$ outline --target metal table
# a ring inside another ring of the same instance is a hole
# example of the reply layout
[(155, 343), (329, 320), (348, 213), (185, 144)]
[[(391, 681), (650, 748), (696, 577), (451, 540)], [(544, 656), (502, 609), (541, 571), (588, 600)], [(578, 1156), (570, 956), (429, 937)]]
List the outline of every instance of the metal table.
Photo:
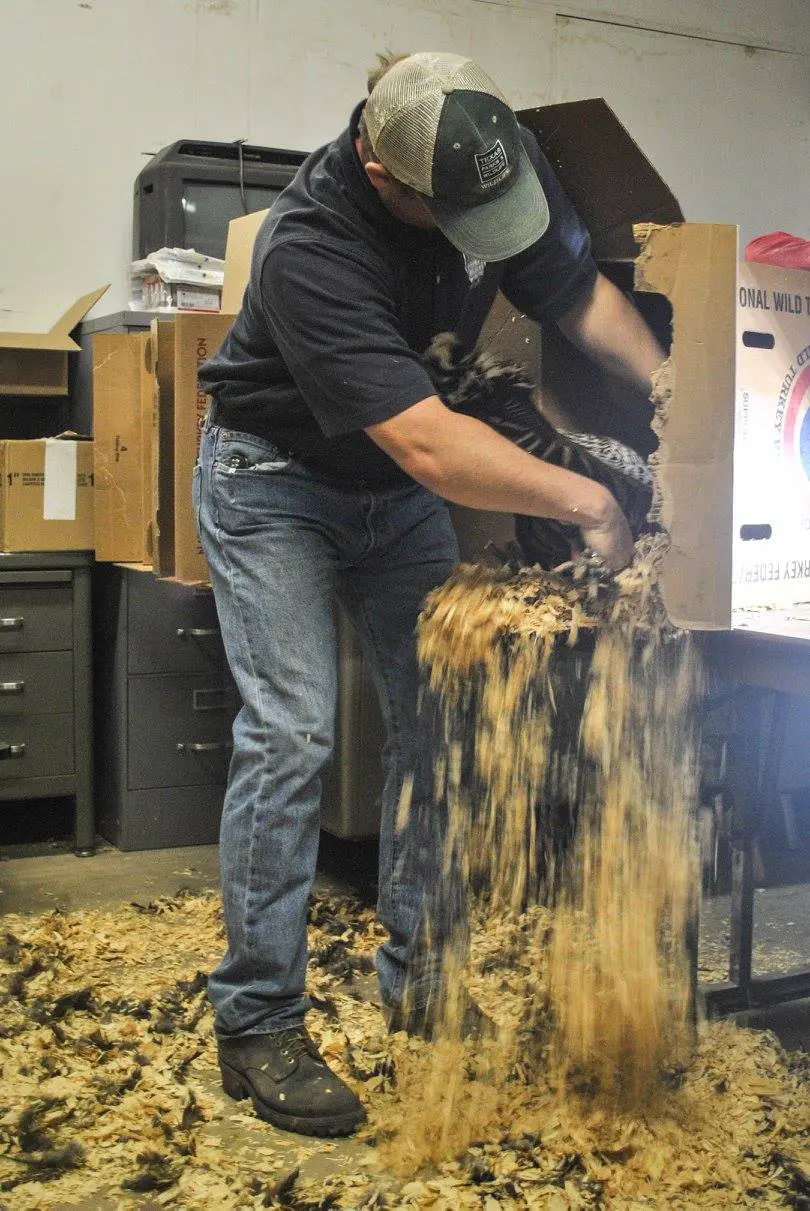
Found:
[(710, 1017), (810, 996), (810, 968), (790, 973), (757, 977), (752, 976), (754, 885), (754, 843), (762, 824), (769, 787), (774, 785), (780, 759), (787, 695), (810, 696), (810, 604), (783, 610), (739, 612), (733, 630), (702, 633), (700, 643), (707, 666), (724, 680), (737, 684), (738, 724), (729, 740), (726, 787), (736, 814), (732, 842), (731, 928), (729, 978), (726, 982), (701, 986), (700, 994)]

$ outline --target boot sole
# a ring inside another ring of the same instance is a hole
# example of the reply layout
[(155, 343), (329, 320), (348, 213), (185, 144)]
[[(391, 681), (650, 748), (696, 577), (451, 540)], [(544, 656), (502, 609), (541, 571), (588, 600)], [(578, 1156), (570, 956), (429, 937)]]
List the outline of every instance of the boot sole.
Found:
[(258, 1117), (283, 1130), (300, 1134), (322, 1137), (338, 1137), (353, 1134), (366, 1118), (364, 1110), (340, 1116), (303, 1117), (284, 1113), (269, 1107), (259, 1098), (248, 1079), (237, 1071), (220, 1061), (220, 1070), (223, 1090), (228, 1096), (237, 1101), (249, 1098)]

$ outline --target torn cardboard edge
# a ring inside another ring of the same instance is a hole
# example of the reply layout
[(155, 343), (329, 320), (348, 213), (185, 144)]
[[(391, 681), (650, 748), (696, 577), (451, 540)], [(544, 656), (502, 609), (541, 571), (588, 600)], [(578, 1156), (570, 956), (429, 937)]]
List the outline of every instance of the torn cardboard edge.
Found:
[(733, 225), (687, 223), (661, 226), (646, 222), (633, 227), (640, 251), (635, 263), (634, 289), (664, 294), (673, 307), (673, 338), (669, 358), (657, 381), (655, 430), (660, 442), (656, 457), (660, 520), (670, 536), (671, 546), (662, 566), (661, 588), (672, 622), (689, 629), (727, 629), (732, 622), (732, 562), (737, 250), (739, 230)]
[(109, 288), (107, 284), (77, 299), (46, 333), (0, 332), (0, 395), (68, 395), (68, 353), (77, 351), (79, 346), (70, 334)]

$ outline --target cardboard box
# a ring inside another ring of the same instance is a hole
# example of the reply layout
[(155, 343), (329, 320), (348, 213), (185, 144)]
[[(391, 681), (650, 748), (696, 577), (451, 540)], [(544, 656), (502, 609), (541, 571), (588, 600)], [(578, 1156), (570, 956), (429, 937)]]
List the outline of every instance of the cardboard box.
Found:
[(151, 446), (153, 398), (153, 383), (148, 362), (149, 333), (97, 334), (92, 341), (93, 367), (93, 411), (95, 490), (96, 560), (109, 562), (147, 563), (151, 560), (149, 533), (151, 526)]
[(693, 629), (728, 628), (732, 622), (732, 569), (736, 287), (738, 234), (736, 226), (688, 223), (666, 227), (647, 225), (637, 233), (643, 247), (635, 265), (635, 286), (638, 291), (653, 291), (667, 298), (672, 305), (672, 345), (659, 387), (665, 412), (657, 455), (661, 521), (671, 536), (671, 548), (662, 570), (662, 589), (670, 616), (676, 624)]
[(241, 308), (245, 288), (249, 279), (252, 254), (257, 232), (269, 211), (266, 209), (233, 219), (229, 223), (226, 245), (225, 270), (221, 309), (223, 313), (234, 315), (238, 313)]
[(737, 299), (737, 367), (734, 460), (734, 487), (733, 602), (735, 606), (787, 605), (810, 598), (810, 272), (743, 263), (739, 271)]
[(106, 285), (78, 299), (47, 333), (0, 332), (0, 395), (68, 395), (68, 353), (79, 350), (79, 346), (69, 335), (109, 287)]
[(0, 441), (0, 549), (7, 552), (81, 550), (94, 548), (93, 442), (66, 435), (55, 439)]
[(210, 400), (198, 385), (198, 368), (219, 348), (233, 320), (233, 316), (216, 313), (178, 312), (173, 318), (153, 320), (148, 344), (147, 369), (152, 393), (151, 472), (148, 476), (150, 495), (148, 514), (152, 526), (147, 536), (146, 553), (157, 576), (190, 585), (208, 583), (209, 573), (197, 536), (192, 504), (192, 476), (199, 448), (200, 433)]
[(152, 513), (153, 485), (155, 476), (154, 431), (155, 423), (154, 416), (156, 400), (152, 334), (151, 330), (136, 334), (140, 347), (140, 372), (139, 376), (141, 425), (141, 513), (143, 528), (143, 565), (151, 566), (154, 558), (154, 529)]
[(151, 326), (149, 350), (149, 369), (151, 376), (153, 398), (150, 485), (150, 505), (152, 540), (151, 559), (155, 574), (161, 577), (174, 576), (174, 504), (175, 498), (174, 475), (174, 336), (175, 320), (155, 319)]
[[(535, 132), (569, 196), (588, 224), (599, 269), (628, 292), (670, 355), (658, 386), (666, 419), (657, 427), (661, 519), (671, 534), (672, 546), (663, 567), (662, 589), (672, 620), (692, 629), (724, 629), (753, 623), (749, 611), (805, 602), (810, 596), (810, 528), (805, 520), (810, 508), (800, 437), (808, 385), (801, 377), (810, 336), (807, 311), (800, 317), (796, 296), (805, 294), (798, 280), (770, 284), (771, 350), (751, 345), (744, 334), (752, 328), (749, 288), (762, 289), (777, 271), (739, 263), (738, 231), (734, 225), (684, 223), (677, 202), (604, 102), (575, 102), (521, 113), (519, 118)], [(650, 414), (642, 399), (603, 378), (553, 329), (542, 334), (543, 403), (552, 415), (594, 431), (612, 433), (648, 454)], [(787, 432), (780, 417), (790, 403), (795, 420)], [(777, 313), (774, 290), (782, 295)]]
[(192, 476), (199, 448), (201, 430), (211, 400), (200, 388), (198, 381), (198, 368), (219, 349), (233, 321), (232, 315), (180, 312), (175, 319), (174, 346), (174, 577), (182, 583), (206, 583), (209, 579), (209, 572), (197, 535), (192, 505)]

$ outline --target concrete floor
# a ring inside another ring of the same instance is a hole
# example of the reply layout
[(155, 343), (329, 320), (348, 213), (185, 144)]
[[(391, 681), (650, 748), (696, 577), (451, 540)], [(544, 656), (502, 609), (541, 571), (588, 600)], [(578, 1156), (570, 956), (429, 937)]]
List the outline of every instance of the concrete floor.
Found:
[[(201, 893), (219, 887), (218, 846), (202, 846), (124, 853), (100, 840), (95, 855), (78, 859), (64, 844), (0, 848), (0, 933), (5, 913), (37, 914), (50, 910), (106, 909), (134, 900), (142, 904), (163, 896), (174, 896), (183, 889)], [(222, 1115), (201, 1128), (201, 1136), (225, 1155), (260, 1150), (265, 1161), (278, 1166), (279, 1177), (298, 1167), (302, 1179), (321, 1180), (340, 1170), (356, 1171), (367, 1159), (368, 1146), (354, 1138), (323, 1141), (279, 1131), (257, 1120), (245, 1121), (245, 1104), (232, 1102), (222, 1093), (216, 1069), (199, 1072), (196, 1080), (209, 1096), (222, 1102)], [(333, 843), (327, 838), (322, 848), (322, 869), (316, 883), (321, 890), (367, 894), (371, 876), (369, 846)], [(106, 1195), (96, 1192), (88, 1199), (71, 1205), (75, 1211), (119, 1211), (122, 1204), (119, 1190)], [(126, 1206), (158, 1211), (160, 1203), (151, 1195), (128, 1195)]]
[[(102, 842), (94, 856), (80, 859), (69, 852), (44, 851), (26, 856), (10, 856), (0, 849), (0, 927), (4, 913), (34, 914), (56, 908), (67, 911), (83, 908), (102, 908), (133, 900), (141, 903), (185, 889), (199, 892), (219, 887), (217, 846), (123, 853)], [(759, 972), (810, 964), (810, 885), (758, 891), (756, 903), (756, 967)], [(362, 1162), (365, 1147), (355, 1139), (334, 1141), (326, 1151), (317, 1143), (268, 1128), (260, 1128), (261, 1146), (279, 1160), (282, 1173), (299, 1165), (303, 1177), (321, 1178), (344, 1167), (353, 1170)], [(369, 898), (373, 875), (373, 847), (353, 847), (325, 840), (318, 881), (323, 889), (350, 890)], [(739, 1022), (763, 1029), (773, 1029), (787, 1046), (810, 1051), (810, 1001), (801, 1001), (773, 1009), (740, 1015)], [(702, 927), (702, 954), (715, 979), (722, 977), (728, 951), (729, 897), (719, 897), (704, 904)], [(228, 1151), (256, 1147), (259, 1140), (233, 1113), (238, 1107), (226, 1100), (228, 1113), (204, 1129)], [(79, 1204), (79, 1211), (112, 1211), (120, 1205), (115, 1194), (108, 1200), (97, 1194), (87, 1204)], [(224, 1097), (218, 1085), (218, 1074), (213, 1070), (205, 1082), (212, 1097)], [(157, 1205), (146, 1197), (131, 1204), (150, 1209)]]
[[(134, 900), (143, 902), (186, 889), (197, 892), (219, 887), (218, 847), (214, 845), (124, 853), (101, 841), (93, 857), (79, 858), (61, 848), (16, 858), (13, 848), (0, 851), (0, 914), (15, 912), (33, 914), (55, 908), (67, 911), (83, 908), (102, 908)], [(754, 974), (784, 971), (810, 965), (810, 883), (756, 891)], [(373, 904), (374, 846), (369, 844), (355, 845), (324, 838), (318, 880), (321, 889), (354, 893)], [(787, 1046), (810, 1051), (810, 1001), (801, 1001), (766, 1010), (750, 1011), (736, 1019), (761, 1029), (773, 1029)], [(701, 925), (701, 957), (711, 970), (710, 979), (723, 979), (728, 956), (729, 897), (721, 896), (704, 900)]]

